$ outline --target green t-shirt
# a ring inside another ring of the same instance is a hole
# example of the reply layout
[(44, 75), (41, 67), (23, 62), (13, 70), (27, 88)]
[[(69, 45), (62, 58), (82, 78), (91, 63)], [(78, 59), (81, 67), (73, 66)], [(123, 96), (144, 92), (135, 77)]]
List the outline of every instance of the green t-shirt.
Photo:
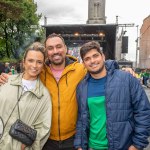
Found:
[(91, 148), (95, 150), (107, 150), (108, 148), (108, 140), (106, 136), (106, 110), (105, 101), (105, 97), (104, 92), (105, 94), (105, 90), (104, 86), (106, 81), (106, 77), (99, 79), (94, 79), (91, 77), (88, 82), (88, 103), (90, 118), (90, 124), (89, 141), (89, 148)]

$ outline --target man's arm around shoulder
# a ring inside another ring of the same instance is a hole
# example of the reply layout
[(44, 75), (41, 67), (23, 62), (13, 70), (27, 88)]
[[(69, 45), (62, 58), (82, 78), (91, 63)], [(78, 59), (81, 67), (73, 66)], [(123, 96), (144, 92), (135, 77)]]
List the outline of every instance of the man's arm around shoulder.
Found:
[(9, 75), (10, 74), (2, 73), (0, 76), (0, 85), (4, 84), (8, 81)]

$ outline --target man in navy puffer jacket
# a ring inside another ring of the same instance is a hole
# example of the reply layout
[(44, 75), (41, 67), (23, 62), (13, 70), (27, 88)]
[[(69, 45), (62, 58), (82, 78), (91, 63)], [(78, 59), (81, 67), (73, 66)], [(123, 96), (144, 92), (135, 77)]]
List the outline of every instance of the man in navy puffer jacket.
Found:
[(88, 71), (87, 75), (85, 77), (79, 84), (77, 89), (78, 111), (78, 118), (74, 143), (75, 147), (79, 150), (140, 150), (144, 148), (148, 145), (148, 139), (150, 131), (150, 104), (147, 97), (145, 92), (142, 87), (139, 81), (130, 74), (126, 72), (119, 70), (115, 69), (117, 64), (115, 61), (108, 61), (105, 64), (105, 57), (100, 49), (100, 45), (96, 42), (92, 41), (85, 44), (81, 47), (80, 54), (84, 64)]

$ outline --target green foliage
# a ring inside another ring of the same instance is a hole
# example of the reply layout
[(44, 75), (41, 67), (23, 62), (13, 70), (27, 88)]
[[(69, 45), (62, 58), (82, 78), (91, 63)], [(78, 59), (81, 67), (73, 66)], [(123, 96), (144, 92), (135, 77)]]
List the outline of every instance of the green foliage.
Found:
[(36, 32), (39, 28), (38, 22), (41, 16), (36, 14), (37, 5), (32, 2), (33, 1), (25, 0), (1, 0), (0, 3), (0, 50), (0, 57), (4, 57), (13, 58), (19, 59), (24, 51), (25, 48), (36, 39), (37, 35), (36, 36)]
[(19, 62), (19, 60), (12, 58), (4, 58), (0, 60), (1, 63), (9, 62), (10, 63), (15, 63)]
[(0, 16), (0, 21), (6, 21), (7, 19), (16, 20), (19, 18), (21, 13), (22, 13), (22, 9), (19, 7), (17, 6), (19, 5), (15, 5), (16, 3), (16, 1), (12, 1), (4, 0), (6, 1), (2, 0), (0, 3), (0, 11), (1, 9)]

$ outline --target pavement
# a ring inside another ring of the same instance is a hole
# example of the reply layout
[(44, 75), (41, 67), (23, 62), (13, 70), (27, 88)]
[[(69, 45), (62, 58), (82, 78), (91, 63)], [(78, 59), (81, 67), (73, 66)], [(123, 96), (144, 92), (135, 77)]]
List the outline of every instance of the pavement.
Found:
[[(148, 88), (144, 87), (146, 93), (149, 99), (150, 102), (150, 88)], [(143, 150), (150, 150), (150, 144), (147, 146), (148, 147)], [(149, 137), (149, 141), (150, 143), (150, 138)]]

